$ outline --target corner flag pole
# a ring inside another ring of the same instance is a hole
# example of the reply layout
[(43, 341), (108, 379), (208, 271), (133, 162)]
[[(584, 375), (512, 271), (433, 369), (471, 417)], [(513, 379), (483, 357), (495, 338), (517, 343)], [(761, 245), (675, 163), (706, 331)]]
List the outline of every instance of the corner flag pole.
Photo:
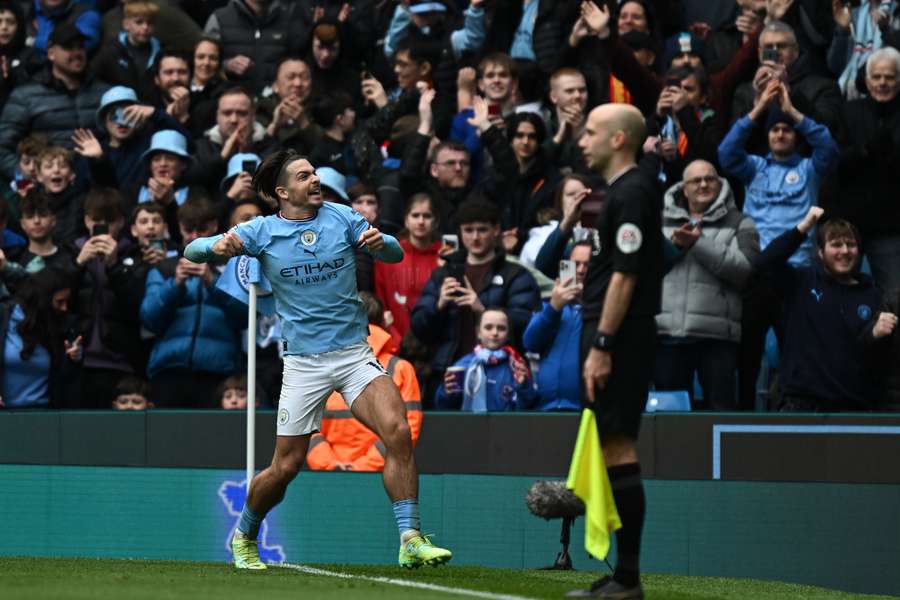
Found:
[(257, 283), (249, 283), (248, 321), (248, 340), (247, 407), (246, 436), (247, 440), (246, 453), (246, 467), (247, 493), (248, 493), (255, 469), (255, 420), (256, 398), (256, 354), (257, 346), (256, 342), (257, 326)]

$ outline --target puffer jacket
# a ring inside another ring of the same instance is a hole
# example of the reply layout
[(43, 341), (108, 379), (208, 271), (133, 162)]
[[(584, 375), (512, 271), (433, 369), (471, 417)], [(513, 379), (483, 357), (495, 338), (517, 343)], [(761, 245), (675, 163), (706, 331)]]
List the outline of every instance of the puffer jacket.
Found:
[(18, 161), (16, 144), (31, 133), (41, 133), (47, 135), (52, 143), (71, 149), (73, 145), (71, 139), (75, 128), (96, 129), (96, 112), (99, 107), (101, 96), (110, 86), (97, 80), (86, 79), (76, 91), (70, 91), (59, 81), (54, 78), (48, 67), (35, 75), (31, 81), (16, 88), (11, 92), (0, 116), (0, 174), (8, 180), (13, 180)]
[[(567, 0), (560, 1), (552, 0), (539, 0), (532, 33), (532, 46), (538, 67), (546, 77), (558, 67), (559, 55), (575, 17), (575, 3)], [(501, 0), (493, 6), (491, 24), (485, 44), (486, 51), (509, 52), (523, 13), (523, 2), (516, 0)]]
[(237, 301), (230, 302), (220, 294), (211, 294), (214, 284), (206, 288), (198, 277), (189, 277), (183, 285), (175, 285), (174, 273), (178, 257), (163, 260), (158, 267), (148, 271), (145, 294), (140, 309), (141, 322), (145, 328), (156, 335), (157, 339), (151, 352), (147, 370), (148, 377), (152, 378), (157, 374), (168, 369), (188, 369), (226, 375), (237, 372), (241, 367), (240, 331), (246, 323), (246, 308)]
[[(322, 423), (322, 430), (311, 437), (306, 459), (309, 467), (314, 470), (337, 470), (337, 463), (351, 463), (353, 471), (383, 471), (386, 447), (374, 433), (354, 417), (341, 394), (334, 391), (327, 401)], [(417, 442), (420, 434), (423, 414), (419, 387), (415, 371), (411, 363), (396, 356), (397, 348), (393, 343), (390, 334), (380, 327), (370, 324), (368, 342), (379, 361), (400, 391), (405, 407), (413, 445)]]
[[(452, 364), (460, 339), (460, 310), (453, 304), (439, 311), (437, 307), (442, 283), (447, 276), (449, 263), (465, 266), (466, 254), (463, 249), (446, 257), (447, 264), (434, 270), (412, 312), (412, 330), (418, 339), (436, 347), (432, 360), (434, 372), (442, 371)], [(487, 277), (488, 285), (477, 295), (484, 307), (503, 307), (507, 311), (511, 329), (518, 337), (524, 332), (533, 312), (540, 307), (540, 292), (534, 277), (524, 268), (508, 261), (503, 253), (499, 253), (493, 262), (491, 271)]]
[(43, 7), (41, 0), (33, 0), (34, 22), (35, 29), (34, 48), (44, 55), (49, 45), (49, 39), (53, 31), (58, 24), (69, 23), (74, 24), (86, 38), (85, 47), (89, 52), (98, 46), (101, 36), (101, 15), (95, 8), (96, 0), (69, 0), (54, 9), (48, 10)]
[[(740, 341), (742, 305), (741, 288), (752, 273), (752, 262), (759, 253), (759, 238), (752, 220), (737, 209), (727, 180), (720, 178), (722, 189), (703, 215), (700, 237), (692, 247), (680, 253), (679, 258), (664, 278), (661, 311), (656, 317), (658, 333), (663, 336), (708, 338), (736, 342)], [(667, 191), (664, 198), (663, 233), (668, 239), (675, 230), (691, 220), (683, 192), (683, 183), (678, 183)]]
[(251, 88), (254, 94), (258, 94), (264, 87), (274, 81), (278, 62), (284, 56), (300, 54), (308, 39), (306, 31), (299, 25), (292, 2), (275, 0), (269, 4), (267, 15), (261, 19), (241, 0), (231, 0), (229, 4), (216, 10), (210, 17), (205, 27), (205, 33), (220, 40), (222, 47), (222, 63), (238, 55), (248, 56), (252, 61), (252, 66), (240, 77), (232, 75), (234, 80)]
[[(805, 158), (796, 153), (784, 160), (776, 160), (770, 152), (766, 157), (747, 154), (746, 145), (757, 124), (745, 116), (735, 123), (719, 146), (719, 162), (726, 173), (739, 179), (746, 187), (746, 195), (742, 211), (754, 221), (759, 232), (761, 247), (765, 248), (771, 241), (802, 220), (810, 207), (818, 204), (818, 193), (822, 179), (837, 167), (840, 150), (827, 128), (807, 117), (795, 126), (796, 131), (813, 147), (812, 157)], [(813, 253), (812, 240), (806, 240), (797, 253), (790, 259), (793, 265), (809, 265)]]

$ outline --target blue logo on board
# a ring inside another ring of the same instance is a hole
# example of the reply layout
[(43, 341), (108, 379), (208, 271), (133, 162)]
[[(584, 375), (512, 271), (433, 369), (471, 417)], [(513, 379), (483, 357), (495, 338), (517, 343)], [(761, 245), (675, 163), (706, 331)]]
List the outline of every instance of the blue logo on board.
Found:
[[(224, 481), (220, 487), (218, 493), (227, 510), (229, 515), (235, 517), (235, 521), (231, 527), (225, 541), (225, 546), (230, 556), (231, 552), (231, 539), (237, 527), (246, 497), (246, 481)], [(265, 563), (278, 563), (287, 561), (282, 545), (270, 545), (268, 541), (270, 530), (268, 523), (265, 519), (261, 525), (258, 537), (259, 542), (259, 552), (261, 561)]]

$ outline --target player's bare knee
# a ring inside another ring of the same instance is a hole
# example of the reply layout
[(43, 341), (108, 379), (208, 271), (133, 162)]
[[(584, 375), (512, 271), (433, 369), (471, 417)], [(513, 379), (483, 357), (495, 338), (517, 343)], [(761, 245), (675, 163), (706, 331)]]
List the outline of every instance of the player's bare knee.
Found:
[(294, 479), (300, 473), (305, 456), (288, 455), (275, 460), (272, 466), (274, 476), (281, 482), (288, 483)]
[(400, 452), (411, 451), (412, 446), (411, 433), (409, 426), (405, 419), (398, 419), (388, 424), (385, 429), (383, 440), (387, 448), (391, 450)]

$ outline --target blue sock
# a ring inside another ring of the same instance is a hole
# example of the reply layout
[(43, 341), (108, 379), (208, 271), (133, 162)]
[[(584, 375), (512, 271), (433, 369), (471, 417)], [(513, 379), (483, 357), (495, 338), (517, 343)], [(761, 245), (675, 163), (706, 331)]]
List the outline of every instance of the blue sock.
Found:
[(249, 539), (256, 539), (260, 528), (261, 523), (264, 517), (256, 514), (245, 504), (242, 511), (237, 529)]
[(408, 499), (394, 502), (392, 505), (400, 535), (402, 536), (405, 531), (412, 530), (420, 531), (421, 527), (420, 522), (418, 499)]

